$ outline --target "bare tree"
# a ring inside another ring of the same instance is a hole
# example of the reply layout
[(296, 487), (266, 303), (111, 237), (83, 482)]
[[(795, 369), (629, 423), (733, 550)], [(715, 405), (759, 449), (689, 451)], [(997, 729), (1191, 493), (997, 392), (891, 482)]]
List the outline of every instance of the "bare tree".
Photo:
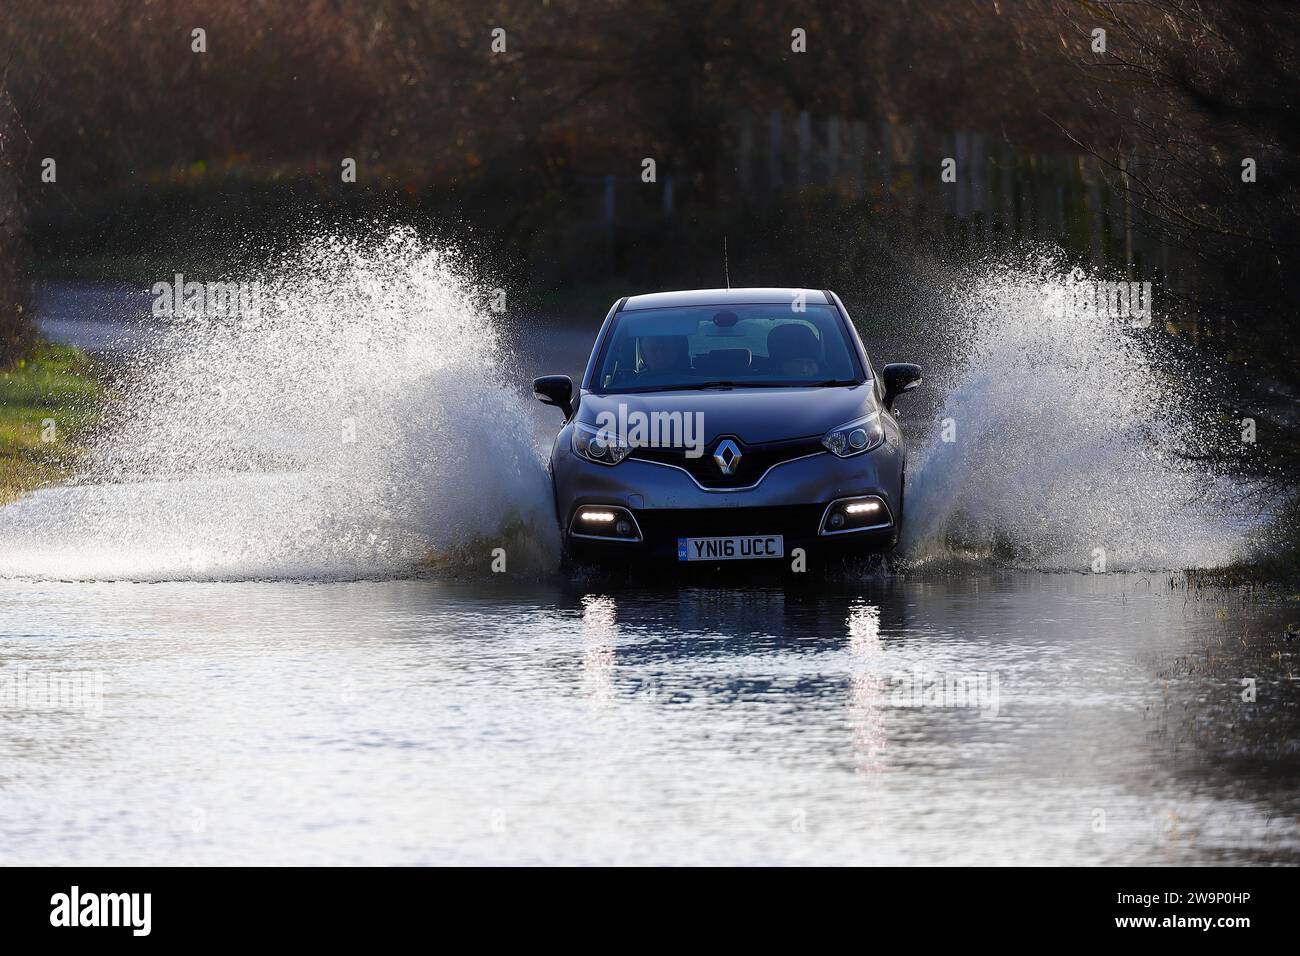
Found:
[(21, 125), (4, 83), (4, 68), (0, 66), (0, 369), (7, 368), (24, 355), (31, 344), (33, 332), (26, 300), (25, 248), (23, 242), (23, 219), (19, 199), (18, 176), (19, 156), (27, 153), (20, 145)]

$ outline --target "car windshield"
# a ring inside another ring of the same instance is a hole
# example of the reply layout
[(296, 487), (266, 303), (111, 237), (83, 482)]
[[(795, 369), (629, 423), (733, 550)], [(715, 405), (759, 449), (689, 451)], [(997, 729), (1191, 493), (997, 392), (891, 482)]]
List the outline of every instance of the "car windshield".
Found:
[(794, 311), (789, 303), (701, 306), (625, 311), (617, 315), (591, 383), (598, 392), (629, 392), (716, 387), (810, 386), (854, 383), (862, 379), (860, 365), (833, 306), (808, 304), (802, 311)]

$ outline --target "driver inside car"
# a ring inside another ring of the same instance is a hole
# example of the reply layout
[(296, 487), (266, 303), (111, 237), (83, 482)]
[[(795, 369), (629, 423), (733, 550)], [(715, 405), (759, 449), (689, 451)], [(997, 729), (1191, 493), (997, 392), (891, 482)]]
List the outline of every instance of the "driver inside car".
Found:
[(639, 341), (641, 358), (640, 371), (642, 377), (648, 373), (675, 372), (691, 370), (688, 338), (684, 335), (643, 336)]
[(820, 343), (810, 327), (800, 324), (791, 323), (775, 327), (768, 335), (768, 353), (770, 361), (785, 375), (794, 377), (817, 376), (821, 374)]

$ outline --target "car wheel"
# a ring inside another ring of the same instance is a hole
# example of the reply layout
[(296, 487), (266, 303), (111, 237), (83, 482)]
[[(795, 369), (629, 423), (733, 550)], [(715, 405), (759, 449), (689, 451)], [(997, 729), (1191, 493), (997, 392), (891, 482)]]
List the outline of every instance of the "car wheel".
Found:
[(895, 527), (892, 539), (891, 550), (896, 547), (901, 540), (905, 517), (905, 467), (900, 474), (898, 505), (897, 514), (895, 518)]

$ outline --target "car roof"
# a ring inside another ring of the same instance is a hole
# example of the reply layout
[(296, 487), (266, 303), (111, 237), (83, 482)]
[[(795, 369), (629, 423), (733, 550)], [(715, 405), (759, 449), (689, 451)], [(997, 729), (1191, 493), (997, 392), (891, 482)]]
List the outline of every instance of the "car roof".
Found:
[(831, 304), (826, 293), (820, 290), (795, 288), (737, 288), (733, 289), (708, 289), (661, 292), (629, 296), (620, 311), (687, 306), (704, 306), (738, 304), (791, 303), (801, 292), (807, 304)]

